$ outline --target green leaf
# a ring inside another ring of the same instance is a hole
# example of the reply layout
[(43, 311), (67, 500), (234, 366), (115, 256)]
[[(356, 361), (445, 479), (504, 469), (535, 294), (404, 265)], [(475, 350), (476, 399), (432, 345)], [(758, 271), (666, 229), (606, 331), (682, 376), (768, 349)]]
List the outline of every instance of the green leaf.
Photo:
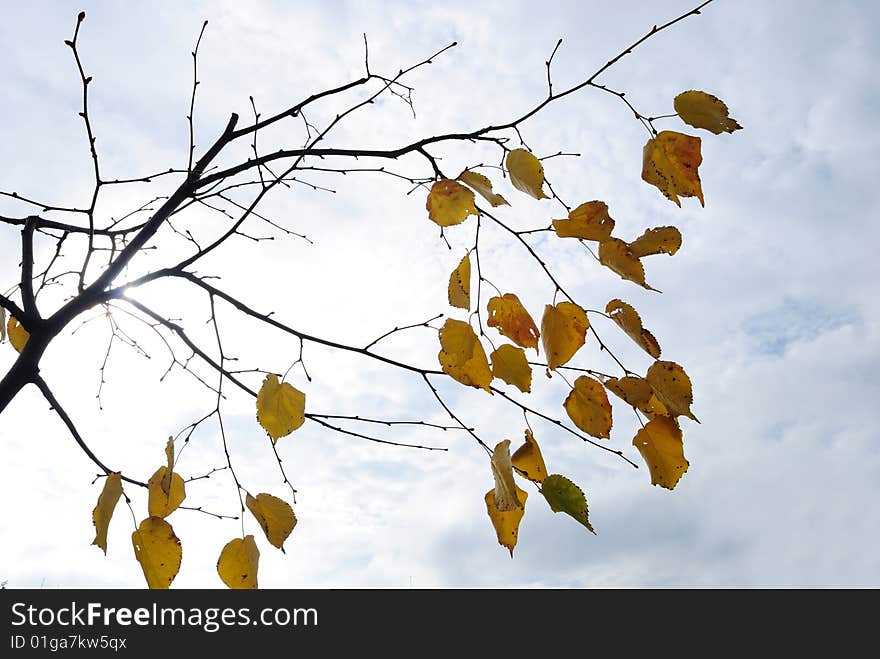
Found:
[(553, 474), (544, 479), (541, 488), (541, 492), (554, 512), (563, 512), (569, 515), (583, 525), (591, 532), (596, 534), (589, 521), (587, 501), (583, 492), (577, 485), (564, 476)]

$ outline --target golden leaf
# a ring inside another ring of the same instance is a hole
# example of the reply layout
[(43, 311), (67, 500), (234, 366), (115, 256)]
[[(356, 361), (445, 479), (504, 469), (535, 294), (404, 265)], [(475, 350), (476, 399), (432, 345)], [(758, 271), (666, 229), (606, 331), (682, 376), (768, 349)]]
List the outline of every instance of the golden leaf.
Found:
[(644, 268), (641, 262), (630, 251), (626, 242), (616, 238), (609, 238), (599, 244), (599, 262), (617, 273), (621, 278), (632, 281), (649, 290), (654, 290), (646, 283)]
[(730, 117), (728, 108), (724, 102), (711, 94), (695, 90), (691, 90), (678, 94), (674, 100), (674, 108), (676, 112), (684, 122), (696, 128), (703, 128), (717, 135), (723, 132), (731, 133), (742, 128), (737, 121)]
[(527, 479), (537, 483), (542, 483), (547, 475), (547, 470), (539, 447), (531, 431), (527, 428), (525, 431), (525, 443), (514, 452), (511, 457), (511, 462), (514, 469)]
[(106, 556), (107, 550), (107, 532), (116, 505), (123, 492), (120, 472), (111, 472), (107, 477), (92, 514), (94, 525), (96, 529), (96, 536), (92, 543), (101, 548)]
[(504, 344), (490, 354), (493, 376), (502, 380), (508, 384), (515, 386), (523, 393), (529, 393), (531, 388), (532, 372), (523, 349), (509, 344)]
[(640, 408), (650, 419), (656, 418), (658, 416), (669, 416), (669, 413), (666, 407), (659, 400), (656, 395), (653, 392), (645, 408)]
[(426, 207), (429, 213), (429, 219), (442, 227), (446, 227), (460, 224), (469, 216), (478, 214), (474, 204), (475, 200), (474, 193), (470, 190), (456, 181), (448, 179), (442, 179), (434, 182), (427, 198)]
[(501, 511), (496, 504), (495, 489), (491, 490), (484, 496), (488, 514), (495, 530), (499, 544), (508, 549), (512, 558), (518, 538), (518, 528), (524, 513), (524, 507), (528, 494), (517, 486), (516, 489), (519, 506), (507, 511)]
[[(148, 480), (148, 512), (151, 517), (165, 518), (180, 506), (185, 498), (185, 484), (181, 476), (162, 465)], [(168, 489), (163, 486), (167, 481)], [(170, 473), (170, 479), (166, 478)]]
[(622, 378), (609, 378), (604, 382), (604, 386), (610, 391), (630, 405), (646, 413), (648, 412), (651, 398), (653, 394), (650, 384), (645, 379), (631, 376), (627, 376)]
[(647, 229), (640, 237), (629, 243), (629, 251), (635, 258), (663, 253), (673, 255), (680, 249), (682, 241), (681, 233), (674, 225)]
[(549, 368), (554, 370), (568, 362), (579, 349), (584, 345), (586, 332), (590, 325), (585, 311), (577, 305), (571, 302), (561, 302), (555, 306), (547, 305), (542, 319), (541, 332), (543, 346)]
[(262, 528), (270, 544), (284, 551), (283, 544), (296, 525), (297, 520), (291, 507), (288, 503), (281, 499), (265, 493), (260, 493), (254, 498), (248, 493), (246, 497), (246, 505)]
[(465, 385), (483, 389), (491, 393), (490, 384), (493, 376), (484, 350), (471, 326), (465, 322), (449, 318), (439, 332), (441, 350), (438, 357), (442, 370), (457, 381)]
[(29, 332), (23, 327), (17, 319), (10, 314), (6, 327), (9, 341), (15, 350), (21, 353), (30, 336)]
[(691, 382), (684, 370), (680, 365), (670, 361), (657, 361), (647, 370), (646, 379), (650, 384), (659, 401), (666, 407), (670, 416), (684, 415), (698, 422), (690, 409), (693, 399)]
[(564, 512), (572, 517), (584, 526), (591, 532), (596, 534), (589, 521), (587, 501), (582, 490), (570, 480), (563, 476), (554, 474), (549, 476), (543, 481), (540, 491), (554, 512)]
[(651, 474), (652, 484), (672, 490), (690, 466), (683, 453), (682, 432), (676, 421), (669, 417), (657, 416), (640, 429), (631, 443), (638, 449), (648, 466)]
[(223, 582), (231, 589), (258, 589), (258, 574), (259, 552), (253, 535), (248, 535), (243, 538), (236, 538), (227, 543), (222, 550), (217, 565), (217, 572)]
[(704, 202), (698, 168), (702, 161), (700, 138), (671, 131), (662, 131), (655, 138), (649, 139), (644, 148), (642, 178), (646, 182), (655, 186), (669, 199), (681, 206), (679, 197), (697, 197), (704, 207)]
[(609, 238), (616, 222), (608, 215), (608, 207), (603, 201), (591, 201), (582, 204), (570, 212), (567, 220), (561, 219), (553, 220), (552, 224), (558, 237), (572, 237), (589, 240), (593, 240), (601, 242)]
[(540, 333), (533, 320), (516, 295), (511, 293), (507, 293), (500, 297), (492, 297), (487, 304), (487, 309), (489, 316), (487, 323), (489, 327), (497, 327), (499, 332), (523, 348), (534, 348), (538, 353), (538, 340)]
[(304, 424), (305, 394), (296, 389), (288, 383), (279, 383), (277, 375), (269, 374), (265, 378), (256, 400), (257, 419), (260, 424), (268, 433), (274, 443), (281, 437), (286, 436)]
[(470, 287), (471, 269), (469, 257), (469, 253), (466, 253), (459, 264), (451, 274), (448, 286), (448, 300), (450, 305), (456, 307), (468, 310), (470, 309)]
[(639, 346), (655, 359), (659, 358), (661, 351), (659, 344), (653, 334), (643, 327), (640, 316), (632, 306), (618, 299), (612, 299), (606, 306), (605, 311), (618, 326)]
[(182, 550), (180, 541), (176, 536), (171, 525), (164, 519), (157, 517), (148, 517), (140, 523), (139, 528), (132, 533), (132, 542), (136, 558), (141, 566), (149, 588), (154, 589), (168, 589), (179, 570), (182, 557)]
[(519, 190), (539, 200), (549, 198), (543, 191), (542, 187), (544, 182), (544, 171), (541, 162), (529, 151), (520, 148), (509, 152), (506, 159), (506, 167), (510, 175), (512, 184)]
[(491, 181), (485, 176), (479, 173), (469, 170), (465, 170), (458, 176), (458, 180), (466, 184), (479, 194), (490, 203), (493, 208), (502, 205), (509, 205), (505, 198), (499, 194), (493, 192)]
[(564, 407), (569, 417), (576, 426), (585, 432), (597, 438), (610, 438), (610, 432), (612, 425), (612, 410), (603, 386), (596, 380), (586, 376), (580, 376), (575, 381), (574, 386), (564, 403)]
[(503, 440), (496, 445), (491, 458), (490, 463), (495, 483), (494, 494), (494, 502), (499, 512), (506, 512), (522, 506), (516, 494), (516, 487), (513, 476), (513, 470), (509, 448), (511, 440)]

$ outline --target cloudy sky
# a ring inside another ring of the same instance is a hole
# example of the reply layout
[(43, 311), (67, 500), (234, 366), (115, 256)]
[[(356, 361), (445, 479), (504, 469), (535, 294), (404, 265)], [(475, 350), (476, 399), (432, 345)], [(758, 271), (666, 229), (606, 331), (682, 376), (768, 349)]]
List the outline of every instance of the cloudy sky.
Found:
[[(616, 97), (589, 88), (560, 101), (521, 126), (522, 138), (537, 155), (579, 152), (545, 161), (554, 188), (569, 204), (604, 199), (624, 239), (653, 226), (676, 225), (685, 237), (679, 254), (645, 258), (648, 280), (662, 295), (621, 280), (573, 243), (540, 233), (528, 239), (579, 303), (593, 309), (618, 296), (635, 306), (669, 358), (683, 365), (693, 381), (697, 423), (682, 421), (689, 469), (673, 493), (654, 486), (631, 440), (638, 424), (630, 411), (615, 404), (611, 445), (641, 465), (638, 470), (532, 416), (530, 420), (551, 472), (566, 474), (586, 491), (596, 536), (549, 508), (532, 487), (513, 560), (497, 543), (482, 498), (493, 482), (486, 455), (464, 431), (346, 426), (397, 441), (447, 447), (446, 453), (385, 446), (326, 431), (310, 422), (277, 446), (297, 493), (297, 525), (282, 554), (265, 543), (255, 522), (245, 521), (261, 546), (262, 587), (783, 587), (880, 585), (877, 410), (880, 321), (877, 308), (878, 162), (877, 10), (871, 3), (720, 1), (648, 41), (601, 76), (646, 115), (669, 114), (676, 93), (699, 88), (724, 99), (745, 130), (717, 137), (668, 118), (656, 126), (702, 136), (705, 208), (688, 198), (680, 209), (639, 178), (646, 131)], [(391, 75), (455, 41), (459, 44), (410, 76), (416, 116), (399, 98), (386, 97), (343, 122), (327, 143), (341, 147), (388, 148), (431, 135), (510, 121), (546, 95), (546, 59), (561, 36), (552, 74), (557, 89), (578, 83), (652, 27), (691, 9), (693, 1), (296, 3), (271, 2), (35, 3), (8, 8), (0, 28), (0, 71), (4, 92), (0, 140), (0, 188), (63, 205), (87, 205), (92, 171), (81, 122), (79, 78), (67, 46), (79, 7), (88, 12), (80, 38), (101, 165), (110, 177), (129, 177), (186, 165), (192, 47), (204, 18), (210, 21), (201, 47), (195, 128), (198, 151), (218, 135), (232, 111), (251, 117), (250, 94), (266, 116), (316, 92), (363, 75), (363, 32), (368, 33), (371, 70)], [(217, 285), (305, 332), (363, 346), (394, 326), (417, 323), (441, 313), (464, 318), (446, 305), (446, 278), (473, 241), (474, 220), (448, 231), (449, 250), (424, 210), (425, 191), (385, 174), (313, 175), (269, 195), (261, 212), (313, 242), (291, 237), (255, 242), (239, 237), (197, 267), (200, 274), (222, 276)], [(108, 556), (91, 545), (96, 470), (35, 390), (26, 390), (0, 417), (2, 521), (0, 525), (0, 579), (12, 587), (142, 587), (143, 577), (131, 551), (132, 514), (121, 505), (110, 527)], [(91, 446), (109, 464), (144, 481), (161, 463), (165, 439), (213, 408), (213, 395), (180, 368), (159, 382), (169, 363), (167, 350), (142, 326), (119, 313), (118, 322), (150, 354), (150, 360), (117, 343), (109, 355), (100, 409), (96, 397), (109, 335), (108, 319), (94, 312), (75, 324), (46, 353), (41, 370)], [(308, 411), (448, 423), (421, 379), (361, 357), (307, 345), (304, 356), (311, 382), (297, 365), (287, 379), (307, 394)], [(230, 390), (222, 408), (235, 469), (248, 490), (290, 497), (248, 397)], [(516, 293), (537, 318), (554, 289), (523, 247), (487, 222), (480, 250), (485, 275), (500, 289)], [(169, 518), (185, 548), (176, 587), (220, 587), (214, 567), (222, 544), (241, 533), (240, 523), (181, 509)], [(219, 308), (224, 344), (240, 365), (283, 373), (300, 354), (297, 341)], [(443, 398), (489, 442), (522, 440), (524, 416), (504, 400), (437, 379)], [(131, 294), (182, 324), (198, 341), (213, 349), (206, 299), (179, 286), (159, 284)], [(512, 204), (498, 215), (515, 229), (540, 228), (564, 214), (557, 202), (531, 200), (490, 168), (483, 170)], [(378, 343), (376, 352), (435, 369), (438, 334), (418, 327)], [(194, 435), (178, 466), (187, 477), (225, 464), (217, 426), (206, 422)], [(190, 484), (187, 503), (221, 514), (238, 514), (234, 486), (226, 471)], [(99, 217), (106, 222), (171, 189), (169, 180), (112, 191), (100, 202)], [(474, 144), (450, 144), (435, 151), (446, 173), (498, 159), (497, 153)], [(651, 361), (608, 321), (594, 317), (595, 328), (628, 367), (643, 373)], [(566, 385), (537, 368), (530, 404), (560, 418)], [(168, 231), (126, 276), (176, 262), (189, 246)], [(0, 290), (16, 283), (18, 231), (0, 225)], [(291, 122), (259, 136), (262, 151), (302, 144), (303, 123)], [(221, 230), (223, 217), (203, 208), (180, 220), (204, 241)], [(581, 366), (610, 372), (614, 365), (591, 339), (574, 360)], [(308, 119), (319, 126), (360, 97), (353, 95), (321, 104)], [(423, 162), (413, 157), (392, 165), (407, 176), (430, 175)], [(34, 208), (0, 197), (0, 214), (21, 216)], [(146, 517), (145, 494), (130, 488), (135, 516)], [(60, 285), (46, 292), (44, 309), (64, 299)], [(0, 371), (13, 364), (14, 350), (1, 345)], [(38, 262), (51, 258), (53, 242), (38, 245)], [(272, 235), (264, 223), (253, 223), (252, 236)], [(220, 162), (248, 157), (243, 147)], [(242, 376), (256, 389), (260, 375)]]

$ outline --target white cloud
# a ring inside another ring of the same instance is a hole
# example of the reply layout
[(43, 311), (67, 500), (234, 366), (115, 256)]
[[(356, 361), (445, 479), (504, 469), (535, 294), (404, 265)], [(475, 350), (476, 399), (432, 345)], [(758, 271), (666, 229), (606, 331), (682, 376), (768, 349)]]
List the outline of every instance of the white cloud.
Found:
[[(625, 586), (877, 586), (880, 563), (870, 551), (880, 537), (874, 506), (880, 465), (876, 452), (878, 338), (873, 247), (877, 241), (876, 86), (870, 66), (878, 50), (862, 5), (719, 3), (645, 44), (601, 77), (647, 114), (666, 114), (677, 91), (696, 87), (723, 97), (745, 130), (703, 140), (705, 208), (688, 199), (680, 211), (639, 179), (641, 149), (647, 135), (617, 98), (587, 89), (524, 124), (523, 137), (540, 154), (577, 150), (583, 156), (546, 161), (555, 189), (571, 203), (605, 198), (624, 238), (637, 236), (646, 226), (679, 225), (685, 238), (678, 255), (646, 257), (648, 280), (665, 293), (653, 294), (616, 279), (580, 248), (543, 236), (530, 239), (575, 298), (596, 309), (618, 295), (636, 306), (668, 357), (683, 364), (694, 382), (698, 424), (685, 422), (685, 451), (691, 466), (674, 493), (650, 486), (648, 473), (531, 418), (551, 470), (568, 474), (586, 490), (597, 537), (547, 507), (532, 487), (514, 560), (497, 544), (482, 499), (492, 483), (486, 456), (465, 432), (407, 428), (381, 429), (382, 438), (450, 447), (447, 453), (386, 447), (307, 426), (277, 444), (296, 489), (298, 522), (285, 554), (262, 548), (261, 581), (264, 586)], [(204, 149), (233, 111), (250, 116), (249, 93), (267, 115), (316, 90), (363, 74), (362, 32), (368, 32), (373, 69), (392, 72), (457, 39), (459, 46), (415, 74), (417, 118), (395, 98), (347, 120), (328, 145), (390, 145), (517, 116), (546, 92), (544, 61), (560, 35), (566, 39), (553, 64), (556, 88), (578, 81), (651, 26), (690, 8), (674, 3), (559, 4), (552, 9), (524, 4), (376, 4), (160, 3), (144, 8), (88, 2), (82, 41), (103, 165), (120, 177), (185, 164), (191, 47), (203, 18), (210, 19), (200, 58), (197, 142)], [(451, 252), (425, 217), (424, 194), (380, 174), (302, 177), (337, 191), (334, 195), (300, 186), (270, 194), (262, 212), (316, 241), (313, 247), (295, 238), (257, 243), (242, 239), (200, 264), (199, 273), (224, 275), (217, 285), (303, 331), (362, 345), (396, 325), (414, 323), (445, 311), (446, 277), (472, 242), (471, 229), (450, 230)], [(129, 511), (121, 507), (111, 527), (107, 558), (93, 546), (89, 515), (100, 485), (87, 485), (96, 471), (34, 390), (28, 390), (5, 411), (0, 433), (5, 458), (0, 556), (10, 586), (142, 586), (131, 552)], [(78, 111), (78, 81), (63, 38), (69, 38), (75, 15), (58, 3), (14, 10), (0, 28), (0, 73), (9, 91), (0, 130), (3, 170), (0, 187), (81, 206), (92, 175)], [(157, 382), (168, 363), (163, 345), (128, 321), (152, 357), (147, 361), (116, 347), (109, 362), (102, 414), (94, 399), (108, 330), (100, 318), (47, 352), (42, 372), (104, 460), (145, 478), (160, 463), (163, 439), (213, 407), (212, 395), (179, 371)], [(420, 379), (363, 358), (306, 345), (310, 384), (296, 366), (290, 373), (315, 411), (447, 421)], [(240, 478), (251, 489), (287, 494), (247, 396), (230, 391), (225, 430)], [(480, 263), (493, 284), (516, 293), (537, 317), (554, 288), (506, 233), (485, 221)], [(220, 586), (213, 569), (220, 547), (241, 525), (182, 510), (172, 520), (185, 546), (179, 586)], [(225, 343), (243, 365), (283, 371), (298, 357), (298, 341), (235, 316), (221, 305)], [(501, 401), (436, 380), (452, 408), (488, 439), (521, 438), (522, 414)], [(137, 292), (138, 298), (177, 318), (200, 344), (213, 346), (206, 299), (161, 285)], [(437, 346), (432, 332), (421, 327), (379, 343), (381, 353), (433, 367)], [(216, 425), (205, 424), (184, 454), (180, 468), (193, 476), (224, 464)], [(229, 515), (238, 507), (228, 471), (189, 485), (192, 504)], [(514, 206), (503, 215), (516, 228), (544, 226), (561, 212), (498, 183)], [(640, 370), (650, 362), (610, 324), (597, 317), (596, 328), (620, 357)], [(449, 174), (495, 154), (477, 145), (435, 150)], [(564, 387), (537, 372), (532, 404), (556, 414)], [(617, 406), (612, 446), (642, 464), (629, 443), (637, 421)], [(18, 232), (3, 229), (0, 281), (13, 282), (17, 274)], [(112, 215), (157, 195), (143, 186), (108, 201), (102, 212)], [(301, 142), (302, 126), (295, 123), (259, 137), (263, 146)], [(590, 340), (583, 353), (583, 365), (610, 371), (615, 366)], [(220, 217), (204, 211), (192, 225), (201, 237), (216, 231)], [(0, 213), (20, 214), (33, 209), (0, 198)], [(308, 117), (315, 123), (338, 111), (330, 105)], [(393, 166), (404, 172), (422, 167), (413, 159)], [(15, 356), (3, 345), (1, 371)]]

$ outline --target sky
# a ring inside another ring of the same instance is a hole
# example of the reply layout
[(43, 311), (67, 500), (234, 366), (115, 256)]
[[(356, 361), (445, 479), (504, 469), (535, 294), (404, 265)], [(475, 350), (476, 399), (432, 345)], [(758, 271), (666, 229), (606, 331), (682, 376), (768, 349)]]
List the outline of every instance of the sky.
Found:
[[(698, 88), (722, 98), (744, 130), (716, 136), (664, 118), (656, 126), (702, 137), (704, 209), (691, 197), (677, 207), (639, 177), (646, 132), (619, 98), (590, 88), (555, 102), (521, 126), (521, 137), (536, 154), (579, 153), (545, 160), (546, 177), (569, 204), (604, 199), (622, 237), (633, 239), (647, 227), (677, 225), (684, 238), (679, 253), (644, 258), (653, 293), (621, 280), (576, 244), (543, 232), (527, 238), (577, 301), (594, 310), (617, 296), (633, 305), (663, 348), (663, 358), (682, 364), (693, 382), (696, 423), (683, 419), (684, 452), (691, 465), (673, 492), (656, 487), (631, 441), (638, 426), (632, 412), (615, 401), (611, 446), (640, 465), (638, 469), (533, 417), (529, 419), (550, 471), (568, 476), (585, 491), (596, 536), (547, 506), (532, 486), (513, 559), (497, 542), (482, 499), (493, 483), (487, 455), (463, 430), (346, 425), (390, 440), (449, 448), (431, 452), (360, 441), (308, 423), (276, 445), (295, 488), (297, 524), (282, 553), (267, 544), (253, 518), (244, 523), (260, 545), (260, 587), (490, 588), (877, 587), (880, 583), (877, 414), (880, 319), (876, 302), (880, 91), (876, 78), (878, 10), (872, 2), (719, 1), (647, 41), (600, 77), (646, 115), (670, 114), (676, 93)], [(281, 2), (28, 3), (9, 8), (0, 27), (0, 75), (5, 88), (0, 133), (0, 189), (72, 206), (88, 204), (92, 172), (79, 110), (82, 92), (67, 40), (80, 7), (88, 13), (78, 41), (90, 84), (90, 111), (104, 172), (122, 178), (186, 165), (193, 45), (205, 18), (194, 126), (197, 153), (218, 136), (232, 111), (251, 118), (250, 95), (265, 117), (309, 95), (362, 76), (367, 33), (371, 71), (392, 75), (454, 42), (458, 45), (410, 74), (415, 113), (397, 97), (384, 97), (342, 122), (326, 143), (341, 147), (388, 148), (429, 136), (511, 120), (546, 96), (546, 59), (562, 37), (551, 71), (556, 90), (579, 82), (652, 28), (692, 8), (692, 1), (620, 2), (285, 3)], [(198, 265), (198, 274), (222, 276), (216, 285), (304, 332), (363, 346), (395, 326), (419, 323), (439, 314), (465, 319), (445, 302), (448, 275), (474, 241), (474, 218), (447, 231), (448, 248), (424, 210), (426, 191), (385, 174), (302, 174), (302, 182), (270, 193), (260, 212), (301, 235), (256, 242), (239, 236)], [(144, 580), (131, 548), (132, 514), (121, 503), (110, 526), (107, 556), (92, 545), (91, 511), (101, 487), (96, 471), (36, 390), (25, 390), (1, 415), (0, 578), (9, 587), (143, 587)], [(96, 397), (109, 335), (107, 318), (91, 312), (61, 335), (42, 360), (41, 371), (98, 456), (143, 481), (162, 463), (165, 439), (212, 409), (214, 394), (178, 367), (160, 381), (169, 364), (168, 352), (149, 330), (120, 312), (118, 321), (150, 358), (117, 343), (108, 357), (100, 400)], [(420, 378), (361, 357), (306, 344), (304, 358), (311, 382), (297, 364), (286, 379), (307, 395), (307, 412), (450, 423)], [(248, 490), (291, 499), (248, 396), (230, 390), (222, 409), (233, 465)], [(535, 319), (553, 298), (553, 286), (521, 245), (487, 222), (479, 251), (484, 274), (502, 291), (516, 293)], [(214, 569), (221, 546), (241, 533), (241, 523), (182, 509), (168, 517), (184, 546), (176, 587), (223, 587)], [(284, 373), (299, 356), (299, 342), (221, 307), (218, 314), (226, 348), (242, 367)], [(524, 415), (496, 396), (435, 378), (444, 400), (489, 443), (523, 441)], [(178, 285), (159, 283), (130, 294), (181, 322), (197, 341), (214, 348), (206, 299)], [(556, 201), (534, 201), (489, 167), (483, 170), (512, 204), (498, 215), (516, 229), (541, 228), (565, 213)], [(384, 339), (377, 353), (436, 369), (437, 332), (420, 326)], [(225, 465), (217, 423), (205, 423), (181, 455), (178, 468), (188, 478)], [(228, 470), (189, 484), (186, 504), (236, 516), (238, 503)], [(170, 177), (110, 191), (97, 209), (104, 222), (171, 190)], [(179, 260), (192, 246), (167, 231), (118, 281)], [(528, 404), (564, 420), (565, 383), (536, 368)], [(435, 151), (445, 173), (499, 159), (483, 145), (455, 142)], [(605, 319), (592, 317), (599, 334), (628, 367), (643, 373), (651, 360)], [(0, 288), (5, 292), (18, 278), (19, 231), (0, 224)], [(259, 135), (260, 152), (302, 144), (303, 124), (292, 121)], [(216, 236), (224, 217), (199, 208), (180, 221), (200, 237)], [(591, 338), (572, 363), (610, 373), (616, 366)], [(320, 126), (359, 96), (324, 102), (307, 118)], [(430, 175), (423, 160), (409, 157), (391, 166), (413, 177)], [(20, 216), (35, 209), (0, 196), (0, 214)], [(145, 492), (129, 487), (135, 517), (146, 517)], [(44, 309), (57, 305), (67, 292), (60, 285), (46, 290)], [(55, 245), (47, 240), (37, 246), (37, 261), (46, 264)], [(15, 351), (2, 344), (0, 372), (14, 363)], [(272, 235), (264, 223), (253, 223), (252, 236)], [(248, 157), (247, 144), (220, 162)], [(262, 376), (245, 374), (254, 389)]]

